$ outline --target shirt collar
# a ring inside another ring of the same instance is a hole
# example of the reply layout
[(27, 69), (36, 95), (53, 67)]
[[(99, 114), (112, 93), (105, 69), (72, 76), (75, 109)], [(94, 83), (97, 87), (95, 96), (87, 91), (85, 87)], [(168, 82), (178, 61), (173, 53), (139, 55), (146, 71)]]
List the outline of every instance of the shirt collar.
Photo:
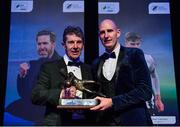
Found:
[[(74, 61), (70, 59), (67, 55), (66, 53), (63, 57), (66, 65), (68, 65), (69, 60), (70, 61), (72, 62)], [(79, 58), (74, 62), (80, 62), (80, 58)]]

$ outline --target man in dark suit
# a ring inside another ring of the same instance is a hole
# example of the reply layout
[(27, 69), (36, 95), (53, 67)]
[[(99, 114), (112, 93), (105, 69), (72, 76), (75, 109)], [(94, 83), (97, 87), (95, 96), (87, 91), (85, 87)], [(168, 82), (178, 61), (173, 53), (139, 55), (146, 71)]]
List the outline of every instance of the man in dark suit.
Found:
[(127, 125), (125, 126), (132, 125), (152, 125), (152, 122), (146, 106), (145, 101), (150, 100), (152, 93), (151, 82), (146, 62), (144, 56), (143, 52), (139, 49), (131, 48), (126, 48), (119, 44), (118, 39), (121, 34), (120, 29), (118, 29), (116, 25), (113, 21), (109, 19), (105, 19), (100, 23), (99, 28), (99, 34), (102, 44), (105, 48), (106, 52), (101, 56), (97, 59), (94, 65), (97, 80), (102, 84), (102, 90), (101, 92), (107, 96), (107, 98), (101, 97), (96, 97), (100, 102), (100, 104), (90, 109), (96, 111), (100, 111), (98, 121), (101, 125)]
[[(83, 49), (84, 43), (84, 36), (82, 30), (78, 27), (69, 26), (64, 30), (63, 37), (63, 42), (62, 44), (64, 48), (66, 53), (62, 59), (52, 62), (44, 64), (43, 64), (36, 87), (33, 89), (32, 94), (32, 101), (34, 104), (41, 105), (45, 105), (46, 107), (46, 112), (44, 117), (44, 121), (43, 125), (90, 125), (92, 124), (91, 113), (88, 111), (77, 110), (71, 111), (64, 109), (57, 109), (57, 105), (59, 104), (59, 99), (62, 98), (89, 98), (87, 94), (82, 91), (78, 90), (73, 86), (69, 87), (68, 88), (64, 87), (65, 81), (69, 72), (71, 72), (79, 79), (85, 79), (92, 80), (92, 74), (90, 66), (83, 64), (80, 60), (80, 56)], [(67, 95), (65, 94), (68, 93)]]
[(57, 60), (61, 58), (57, 53), (55, 50), (56, 34), (49, 30), (42, 30), (38, 32), (36, 36), (37, 52), (39, 56), (39, 59), (26, 62), (20, 64), (20, 69), (19, 73), (17, 77), (17, 90), (20, 97), (20, 99), (19, 99), (7, 106), (6, 111), (6, 112), (10, 113), (15, 116), (19, 117), (26, 120), (31, 121), (36, 124), (41, 124), (38, 122), (42, 121), (45, 111), (45, 107), (32, 104), (31, 100), (31, 96), (32, 90), (34, 87), (36, 83), (41, 65), (46, 62), (51, 61)]

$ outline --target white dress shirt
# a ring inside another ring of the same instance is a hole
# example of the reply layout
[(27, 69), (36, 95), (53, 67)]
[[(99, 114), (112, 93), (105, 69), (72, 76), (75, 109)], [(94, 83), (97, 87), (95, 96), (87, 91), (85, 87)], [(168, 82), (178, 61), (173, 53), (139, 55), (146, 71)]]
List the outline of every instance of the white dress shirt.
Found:
[[(66, 64), (68, 73), (71, 72), (75, 75), (75, 77), (81, 80), (82, 80), (81, 67), (79, 66), (80, 67), (74, 66), (68, 66), (68, 62), (71, 61), (72, 63), (72, 60), (65, 54), (63, 58), (64, 58), (65, 64)], [(82, 91), (78, 90), (76, 92), (76, 96), (80, 98), (82, 98), (83, 94), (82, 96)]]
[(67, 66), (67, 71), (69, 72), (67, 73), (72, 72), (76, 77), (77, 78), (81, 80), (82, 78), (81, 69), (79, 65), (79, 67), (75, 66), (68, 66), (68, 62), (71, 61), (72, 62), (72, 60), (70, 60), (68, 56), (65, 54), (64, 56), (64, 60)]
[(105, 60), (103, 67), (103, 74), (106, 79), (110, 81), (112, 78), (115, 72), (118, 58), (119, 53), (120, 49), (120, 45), (118, 42), (118, 46), (111, 52), (115, 52), (116, 56), (116, 58), (109, 58)]

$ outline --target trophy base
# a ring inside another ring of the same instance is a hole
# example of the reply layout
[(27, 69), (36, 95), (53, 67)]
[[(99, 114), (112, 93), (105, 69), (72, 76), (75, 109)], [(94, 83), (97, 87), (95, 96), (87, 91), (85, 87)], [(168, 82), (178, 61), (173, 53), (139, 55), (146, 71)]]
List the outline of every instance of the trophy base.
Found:
[(59, 106), (58, 104), (57, 108), (70, 109), (88, 109), (93, 107), (97, 105), (98, 105), (98, 100), (92, 99), (59, 99)]

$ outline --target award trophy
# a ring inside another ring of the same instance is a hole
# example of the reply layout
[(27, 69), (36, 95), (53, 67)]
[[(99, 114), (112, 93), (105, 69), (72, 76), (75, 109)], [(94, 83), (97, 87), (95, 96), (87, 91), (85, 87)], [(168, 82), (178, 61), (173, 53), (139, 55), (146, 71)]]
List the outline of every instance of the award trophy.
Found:
[[(98, 100), (92, 99), (59, 99), (59, 106), (58, 104), (57, 108), (72, 109), (88, 109), (97, 105), (98, 105)], [(81, 91), (86, 92), (93, 94), (97, 96), (106, 97), (106, 96), (101, 93), (94, 91), (91, 90), (86, 88), (85, 86), (88, 85), (99, 85), (98, 83), (92, 80), (80, 80), (76, 78), (72, 72), (68, 73), (68, 76), (66, 81), (65, 82), (65, 86), (63, 87), (68, 87), (72, 86), (72, 85), (76, 87), (76, 89)]]

